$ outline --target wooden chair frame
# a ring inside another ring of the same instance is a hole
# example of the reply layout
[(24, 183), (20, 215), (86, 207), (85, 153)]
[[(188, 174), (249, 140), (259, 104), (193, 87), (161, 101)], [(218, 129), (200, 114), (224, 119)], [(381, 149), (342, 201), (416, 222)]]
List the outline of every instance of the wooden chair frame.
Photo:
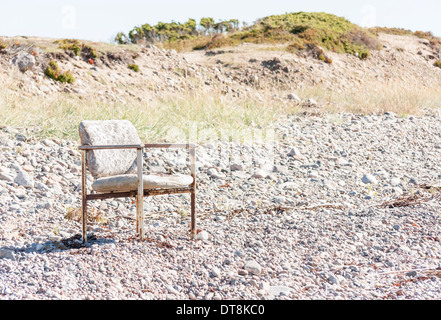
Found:
[[(82, 190), (82, 233), (83, 243), (87, 244), (87, 201), (93, 200), (113, 198), (136, 197), (136, 230), (141, 241), (144, 236), (144, 205), (143, 198), (148, 196), (172, 194), (177, 194), (190, 193), (191, 197), (191, 222), (190, 231), (191, 239), (194, 239), (196, 224), (196, 214), (195, 210), (196, 194), (195, 156), (195, 145), (191, 144), (146, 144), (142, 145), (84, 145), (77, 147), (81, 151), (82, 161), (82, 176), (81, 180)], [(86, 152), (92, 150), (103, 150), (105, 149), (137, 149), (137, 166), (138, 186), (137, 190), (126, 192), (95, 193), (87, 194), (86, 169)], [(189, 152), (191, 164), (191, 174), (193, 181), (189, 187), (181, 188), (143, 189), (143, 150), (152, 148), (163, 148), (170, 149), (172, 148), (187, 149)]]

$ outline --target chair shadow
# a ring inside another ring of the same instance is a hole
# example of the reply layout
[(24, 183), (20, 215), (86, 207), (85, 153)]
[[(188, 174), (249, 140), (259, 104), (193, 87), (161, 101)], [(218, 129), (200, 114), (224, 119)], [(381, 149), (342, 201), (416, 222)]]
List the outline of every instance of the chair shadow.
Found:
[(51, 241), (49, 240), (43, 243), (39, 242), (34, 243), (21, 247), (16, 247), (14, 248), (10, 246), (4, 247), (0, 247), (0, 251), (13, 253), (18, 252), (23, 252), (27, 253), (34, 252), (38, 254), (44, 254), (49, 253), (55, 251), (64, 251), (75, 250), (85, 248), (89, 248), (93, 245), (104, 245), (112, 243), (116, 243), (114, 239), (104, 238), (98, 238), (93, 234), (89, 234), (87, 240), (86, 244), (83, 243), (81, 234), (77, 234), (73, 236), (56, 241)]
[[(65, 252), (71, 250), (76, 250), (88, 248), (91, 248), (92, 245), (96, 246), (96, 245), (100, 246), (110, 244), (115, 244), (117, 243), (113, 237), (97, 236), (93, 233), (88, 233), (87, 238), (87, 242), (85, 245), (82, 240), (82, 235), (78, 233), (70, 237), (61, 239), (56, 241), (52, 240), (48, 240), (44, 242), (36, 242), (25, 245), (21, 247), (7, 246), (0, 247), (1, 254), (0, 259), (7, 257), (14, 259), (14, 254), (19, 252), (24, 253), (28, 253), (45, 254), (53, 252)], [(168, 241), (161, 241), (149, 236), (146, 234), (142, 240), (137, 237), (139, 236), (131, 235), (124, 240), (119, 239), (119, 243), (124, 242), (126, 243), (136, 241), (138, 242), (151, 243), (162, 248), (174, 248), (174, 246), (169, 244)], [(191, 242), (194, 240), (184, 235), (175, 235), (174, 240), (180, 242), (185, 243), (189, 241)]]

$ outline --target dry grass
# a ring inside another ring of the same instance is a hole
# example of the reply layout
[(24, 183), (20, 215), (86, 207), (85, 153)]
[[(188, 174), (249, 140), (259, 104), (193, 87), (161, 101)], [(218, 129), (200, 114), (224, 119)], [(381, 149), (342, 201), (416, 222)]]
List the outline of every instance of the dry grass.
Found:
[[(8, 85), (0, 82), (0, 126), (36, 128), (38, 137), (54, 137), (78, 140), (78, 123), (85, 119), (129, 119), (137, 128), (141, 137), (149, 141), (161, 141), (184, 142), (190, 139), (199, 142), (222, 140), (242, 141), (251, 135), (256, 128), (270, 129), (278, 118), (297, 112), (299, 108), (291, 102), (272, 98), (274, 91), (267, 90), (252, 94), (252, 98), (234, 98), (218, 92), (214, 94), (201, 91), (176, 94), (169, 94), (145, 103), (134, 98), (125, 104), (118, 102), (103, 102), (93, 98), (81, 99), (73, 95), (63, 93), (48, 95), (43, 98), (18, 94), (19, 90), (10, 90), (14, 85), (13, 78)], [(441, 108), (441, 92), (433, 88), (416, 86), (409, 86), (405, 88), (397, 82), (381, 86), (377, 85), (367, 86), (364, 90), (355, 89), (338, 93), (324, 89), (318, 86), (306, 88), (297, 92), (302, 99), (315, 98), (327, 112), (347, 112), (361, 114), (383, 113), (389, 111), (402, 115), (419, 115), (423, 109)], [(279, 98), (287, 95), (283, 92), (278, 92)]]
[(379, 83), (374, 83), (357, 88), (340, 92), (330, 91), (318, 86), (303, 89), (300, 95), (315, 97), (326, 111), (337, 112), (346, 112), (360, 114), (368, 114), (389, 112), (393, 112), (399, 115), (421, 115), (425, 110), (430, 109), (441, 108), (441, 91), (433, 87), (425, 87), (420, 84), (414, 84), (399, 82), (390, 82), (385, 84)]
[(42, 97), (19, 94), (20, 90), (16, 84), (21, 82), (13, 77), (5, 79), (0, 79), (0, 126), (35, 128), (37, 137), (54, 137), (78, 140), (78, 125), (82, 120), (117, 119), (128, 119), (135, 125), (142, 139), (154, 141), (186, 142), (189, 137), (200, 142), (216, 140), (221, 136), (230, 140), (242, 140), (249, 135), (253, 128), (269, 128), (275, 119), (286, 113), (284, 104), (271, 101), (270, 94), (262, 94), (262, 100), (258, 101), (244, 97), (236, 98), (217, 92), (206, 93), (201, 91), (164, 95), (151, 101), (140, 102), (137, 98), (127, 99), (127, 103), (117, 102), (103, 102), (92, 96), (85, 99), (66, 93), (49, 94)]
[[(78, 140), (78, 123), (86, 119), (128, 119), (134, 124), (143, 140), (155, 142), (167, 141), (172, 142), (183, 142), (191, 140), (199, 143), (218, 140), (245, 141), (256, 129), (264, 131), (272, 128), (276, 119), (299, 111), (299, 107), (291, 101), (283, 98), (290, 92), (283, 92), (273, 88), (250, 92), (249, 96), (235, 97), (221, 93), (220, 89), (212, 89), (208, 92), (202, 89), (173, 94), (165, 94), (148, 101), (139, 101), (138, 97), (125, 97), (128, 103), (102, 101), (92, 95), (86, 98), (81, 98), (73, 94), (61, 93), (40, 96), (24, 95), (22, 88), (25, 77), (19, 72), (12, 72), (6, 77), (0, 77), (0, 126), (36, 128), (34, 135), (41, 137), (52, 137)], [(441, 92), (437, 88), (421, 86), (417, 83), (390, 82), (365, 84), (357, 88), (340, 92), (330, 91), (319, 86), (309, 87), (296, 91), (301, 99), (312, 98), (316, 99), (326, 112), (347, 112), (361, 114), (383, 113), (387, 111), (392, 111), (399, 115), (419, 115), (423, 109), (441, 108)], [(274, 94), (283, 99), (274, 99)]]
[[(35, 46), (41, 49), (44, 53), (60, 52), (64, 52), (64, 49), (60, 48), (60, 44), (55, 39), (51, 38), (37, 37), (16, 36), (14, 37), (5, 37), (1, 39), (7, 46), (11, 46), (15, 43), (25, 46), (29, 46), (30, 47)], [(99, 52), (121, 52), (125, 50), (137, 52), (142, 48), (137, 45), (133, 44), (129, 44), (119, 45), (103, 42), (95, 42), (87, 40), (82, 40), (78, 39), (80, 42), (95, 49)]]

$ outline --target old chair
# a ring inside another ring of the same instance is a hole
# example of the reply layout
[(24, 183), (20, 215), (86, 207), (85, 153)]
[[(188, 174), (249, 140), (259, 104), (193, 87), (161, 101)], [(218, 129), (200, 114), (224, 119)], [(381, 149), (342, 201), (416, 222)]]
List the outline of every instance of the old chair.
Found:
[[(195, 159), (195, 146), (191, 144), (142, 144), (135, 128), (129, 120), (95, 120), (93, 121), (81, 121), (79, 128), (81, 143), (80, 149), (82, 156), (82, 231), (83, 243), (87, 243), (87, 201), (101, 199), (132, 197), (136, 197), (136, 230), (140, 238), (143, 239), (144, 233), (144, 220), (143, 197), (158, 195), (191, 193), (191, 217), (190, 236), (194, 239), (196, 218), (195, 210), (196, 192)], [(189, 151), (191, 166), (191, 175), (175, 174), (171, 175), (159, 174), (148, 175), (143, 173), (143, 151), (152, 148), (183, 148)], [(95, 179), (91, 187), (93, 191), (90, 195), (87, 191), (86, 167)]]

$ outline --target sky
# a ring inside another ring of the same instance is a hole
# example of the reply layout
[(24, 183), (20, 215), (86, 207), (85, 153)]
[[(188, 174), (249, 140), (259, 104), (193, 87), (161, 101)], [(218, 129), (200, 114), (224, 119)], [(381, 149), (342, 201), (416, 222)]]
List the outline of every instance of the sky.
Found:
[(257, 19), (267, 16), (301, 11), (308, 12), (323, 12), (330, 13), (346, 18), (352, 22), (364, 27), (381, 26), (403, 28), (415, 31), (430, 31), (441, 37), (441, 0), (367, 0), (363, 1), (335, 0), (306, 0), (300, 1), (290, 0), (245, 0), (196, 0), (190, 1), (168, 0), (163, 1), (141, 0), (17, 0), (0, 0), (0, 36), (33, 36), (55, 38), (73, 38), (85, 40), (112, 42), (117, 32), (121, 31), (127, 34), (133, 27), (148, 23), (153, 25), (160, 21), (165, 22), (186, 22), (190, 17), (198, 21), (203, 17), (213, 17), (215, 21), (233, 19), (250, 24)]

